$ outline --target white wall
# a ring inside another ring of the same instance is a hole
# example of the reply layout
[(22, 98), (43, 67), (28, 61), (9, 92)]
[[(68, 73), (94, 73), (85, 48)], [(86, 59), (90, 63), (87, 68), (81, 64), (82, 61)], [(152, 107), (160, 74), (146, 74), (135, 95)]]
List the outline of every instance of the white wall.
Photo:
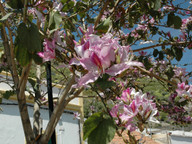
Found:
[(192, 138), (191, 137), (187, 137), (175, 136), (171, 136), (171, 143), (174, 144), (192, 144)]
[[(24, 144), (25, 140), (22, 126), (19, 114), (18, 106), (16, 105), (4, 105), (7, 103), (16, 103), (16, 101), (7, 100), (3, 100), (3, 106), (1, 103), (0, 106), (3, 110), (3, 112), (0, 112), (0, 144)], [(79, 127), (79, 123), (77, 119), (73, 119), (73, 114), (69, 113), (63, 113), (59, 122), (56, 128), (57, 142), (57, 144), (80, 144)], [(49, 117), (48, 110), (42, 109), (41, 110), (41, 116), (43, 120), (43, 128), (45, 129), (46, 126), (48, 122)], [(31, 123), (33, 119), (33, 109), (34, 108), (30, 107), (28, 109), (30, 117)]]
[[(53, 83), (53, 87), (52, 89), (53, 93), (53, 97), (60, 97), (62, 94), (62, 90), (64, 89), (64, 85), (63, 87), (56, 85), (58, 86), (54, 86), (54, 85)], [(7, 84), (3, 82), (0, 82), (0, 91), (12, 90), (12, 88)], [(40, 87), (42, 93), (47, 93), (47, 90), (46, 81), (43, 81)], [(70, 104), (80, 105), (80, 103), (79, 98), (76, 98), (72, 100), (71, 99)], [(6, 76), (5, 74), (1, 74), (0, 72), (0, 79), (4, 79), (7, 78), (11, 80), (13, 79), (10, 77), (12, 76)], [(33, 90), (29, 82), (27, 82), (27, 85), (30, 90), (33, 91)], [(9, 83), (12, 87), (13, 83), (12, 81), (9, 81)], [(30, 94), (26, 91), (25, 93), (29, 95)], [(47, 94), (44, 96), (47, 97)]]

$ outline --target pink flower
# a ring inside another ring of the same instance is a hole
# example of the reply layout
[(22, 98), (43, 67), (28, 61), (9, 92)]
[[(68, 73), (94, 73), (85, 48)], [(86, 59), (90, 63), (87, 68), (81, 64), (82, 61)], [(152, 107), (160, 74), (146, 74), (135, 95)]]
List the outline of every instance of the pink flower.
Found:
[(131, 119), (136, 116), (138, 112), (138, 108), (136, 104), (135, 105), (135, 101), (134, 101), (128, 106), (129, 105), (124, 105), (123, 111), (124, 112), (120, 114), (119, 118), (120, 118), (122, 122), (126, 122), (130, 120), (128, 119)]
[(188, 46), (189, 49), (192, 49), (192, 44), (191, 42)]
[(41, 20), (39, 21), (44, 22), (45, 19), (42, 13), (35, 8), (32, 8), (28, 10), (28, 14), (32, 14), (35, 18), (37, 15), (38, 20)]
[(172, 6), (166, 5), (168, 6), (164, 6), (163, 9), (167, 11), (173, 11), (174, 9), (174, 7)]
[(192, 85), (190, 85), (188, 91), (187, 89), (187, 94), (191, 99), (192, 97)]
[(170, 39), (171, 37), (171, 33), (169, 32), (171, 31), (167, 32), (167, 35)]
[(138, 27), (135, 29), (138, 30), (147, 31), (148, 30), (148, 26), (146, 25), (142, 25), (138, 24)]
[(184, 12), (187, 14), (188, 14), (192, 13), (189, 11)]
[(181, 30), (183, 30), (187, 29), (187, 25), (192, 21), (192, 16), (187, 17), (189, 18), (183, 19), (182, 18), (182, 23)]
[(39, 52), (38, 55), (42, 58), (43, 58), (44, 61), (49, 61), (55, 58), (55, 40), (54, 39), (52, 40), (45, 39), (43, 44), (44, 46), (44, 52)]
[(155, 19), (153, 18), (151, 18), (149, 22), (150, 24), (154, 24), (155, 23)]
[(185, 76), (187, 73), (185, 68), (183, 68), (177, 67), (173, 69), (174, 72), (176, 77), (178, 77)]
[(125, 124), (125, 128), (131, 132), (136, 130), (136, 128), (135, 124), (132, 123), (133, 120), (132, 119), (128, 119), (130, 120), (126, 122), (128, 123)]
[(91, 111), (95, 111), (95, 106), (91, 105), (90, 108)]
[(148, 52), (140, 51), (139, 52), (140, 56), (145, 56), (147, 53)]
[(53, 7), (54, 11), (61, 11), (62, 7), (63, 7), (62, 3), (58, 2), (53, 2)]
[[(134, 119), (134, 123), (140, 123), (145, 122), (151, 120), (155, 121), (154, 117), (157, 113), (157, 110), (156, 105), (153, 101), (148, 99), (149, 98), (145, 93), (144, 95), (141, 91), (137, 92), (132, 87), (131, 91), (129, 87), (127, 90), (124, 90), (121, 97), (117, 99), (116, 105), (112, 108), (110, 112), (111, 116), (118, 120), (117, 121), (117, 122), (119, 126), (123, 126), (124, 127), (128, 130), (131, 130), (129, 131), (135, 130), (136, 126), (132, 123)], [(131, 97), (133, 98), (130, 98)]]
[(46, 7), (43, 6), (44, 2), (44, 0), (36, 0), (39, 1), (35, 3), (37, 4), (33, 5), (38, 8), (38, 9), (43, 11), (46, 10), (47, 10)]
[(80, 119), (80, 114), (78, 112), (74, 112), (74, 118), (72, 119)]
[(112, 117), (118, 117), (119, 109), (119, 105), (115, 105), (111, 110), (110, 113)]
[(127, 89), (122, 92), (122, 96), (119, 98), (117, 99), (121, 100), (126, 103), (131, 101), (131, 90), (129, 88)]
[(179, 93), (177, 94), (181, 96), (186, 93), (186, 91), (189, 87), (189, 85), (186, 85), (184, 81), (183, 83), (178, 83), (177, 87), (178, 85), (178, 89), (176, 89), (176, 92)]
[[(84, 86), (89, 83), (93, 82), (99, 78), (99, 76), (104, 75), (102, 74), (106, 73), (112, 76), (115, 76), (119, 74), (130, 67), (136, 65), (143, 66), (141, 63), (137, 62), (132, 62), (132, 57), (130, 57), (129, 52), (129, 47), (124, 47), (119, 45), (118, 43), (118, 39), (113, 39), (111, 34), (106, 34), (102, 37), (100, 38), (99, 36), (91, 34), (92, 35), (87, 35), (92, 31), (90, 28), (89, 32), (85, 34), (86, 38), (84, 43), (79, 45), (76, 43), (74, 48), (77, 54), (76, 58), (71, 59), (70, 64), (71, 65), (81, 65), (85, 68), (84, 69), (88, 70), (88, 73), (79, 79), (78, 84), (80, 86)], [(115, 53), (116, 49), (118, 52), (119, 57), (120, 55), (120, 63), (116, 64), (115, 64), (111, 66), (112, 63), (116, 62), (116, 58)]]
[(116, 15), (116, 19), (114, 20), (118, 21), (121, 17), (122, 12), (118, 12)]
[(182, 32), (182, 35), (179, 35), (181, 39), (183, 39), (185, 42), (187, 34), (184, 32)]

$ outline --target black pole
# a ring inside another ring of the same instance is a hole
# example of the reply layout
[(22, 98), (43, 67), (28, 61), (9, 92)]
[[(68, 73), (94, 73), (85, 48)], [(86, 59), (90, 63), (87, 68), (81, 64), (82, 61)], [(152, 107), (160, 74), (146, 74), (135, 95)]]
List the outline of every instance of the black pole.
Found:
[[(51, 117), (54, 107), (53, 109), (53, 98), (52, 89), (52, 85), (51, 70), (51, 63), (49, 60), (46, 64), (46, 68), (47, 78), (47, 83), (48, 97), (49, 111), (49, 117)], [(51, 144), (56, 144), (56, 140), (55, 129), (51, 137)]]

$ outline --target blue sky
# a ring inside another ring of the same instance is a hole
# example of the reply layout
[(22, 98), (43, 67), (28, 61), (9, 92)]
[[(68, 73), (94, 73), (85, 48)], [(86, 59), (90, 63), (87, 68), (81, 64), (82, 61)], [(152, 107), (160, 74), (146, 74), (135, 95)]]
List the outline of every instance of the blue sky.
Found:
[[(174, 59), (172, 62), (173, 64), (177, 64), (180, 67), (186, 68), (187, 71), (190, 72), (192, 71), (192, 50), (190, 50), (187, 48), (186, 47), (184, 53), (183, 51), (183, 56), (181, 60), (179, 62)], [(179, 6), (186, 9), (190, 7), (191, 7), (190, 2), (189, 4), (190, 0), (176, 0), (174, 1), (173, 2), (174, 6), (176, 4), (180, 4), (178, 3), (185, 2)], [(170, 31), (172, 36), (179, 36), (181, 34), (180, 30), (176, 30), (171, 28), (165, 28), (161, 27), (160, 30), (162, 30), (166, 32)], [(154, 43), (149, 44), (141, 45), (139, 47), (137, 44), (137, 48), (133, 46), (132, 48), (134, 49), (138, 49), (144, 47), (151, 46), (149, 45), (154, 45)], [(149, 49), (151, 50), (146, 50), (147, 52), (152, 54), (153, 50), (154, 49)], [(158, 40), (159, 38), (159, 36), (155, 36), (157, 37), (152, 38), (152, 40)], [(165, 20), (163, 20), (166, 24), (167, 19), (165, 16)], [(182, 16), (182, 18), (180, 14), (181, 19), (185, 18), (187, 17)], [(158, 47), (159, 50), (162, 48)], [(185, 64), (189, 64), (185, 66), (184, 66)]]

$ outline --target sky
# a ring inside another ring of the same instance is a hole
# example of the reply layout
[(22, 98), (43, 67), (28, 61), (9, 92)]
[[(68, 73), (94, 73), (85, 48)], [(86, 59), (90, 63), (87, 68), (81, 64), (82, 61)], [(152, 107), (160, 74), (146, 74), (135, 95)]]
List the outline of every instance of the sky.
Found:
[[(189, 50), (187, 47), (183, 52), (183, 56), (181, 60), (179, 62), (174, 59), (172, 62), (172, 63), (177, 65), (179, 67), (186, 68), (187, 73), (188, 72), (192, 72), (192, 50)], [(183, 4), (179, 6), (186, 9), (190, 6), (191, 6), (190, 1), (190, 0), (177, 0), (173, 1), (173, 3), (174, 5), (183, 2)], [(180, 30), (176, 30), (171, 28), (162, 28), (161, 26), (160, 30), (162, 30), (166, 32), (170, 31), (171, 35), (174, 36), (179, 36), (181, 34)], [(149, 43), (151, 44), (146, 44), (135, 47), (134, 46), (131, 48), (136, 49), (141, 49), (139, 48), (150, 46), (156, 44), (154, 43)], [(153, 49), (148, 49), (150, 50), (146, 50), (144, 51), (148, 51), (147, 52), (152, 54), (153, 53)], [(157, 36), (152, 39), (153, 40), (158, 40), (159, 38), (159, 36)], [(180, 16), (182, 19), (187, 17), (182, 16), (182, 17)], [(159, 47), (157, 47), (158, 50), (162, 49)], [(167, 18), (165, 18), (165, 24), (167, 20)], [(191, 11), (191, 8), (190, 9)]]

